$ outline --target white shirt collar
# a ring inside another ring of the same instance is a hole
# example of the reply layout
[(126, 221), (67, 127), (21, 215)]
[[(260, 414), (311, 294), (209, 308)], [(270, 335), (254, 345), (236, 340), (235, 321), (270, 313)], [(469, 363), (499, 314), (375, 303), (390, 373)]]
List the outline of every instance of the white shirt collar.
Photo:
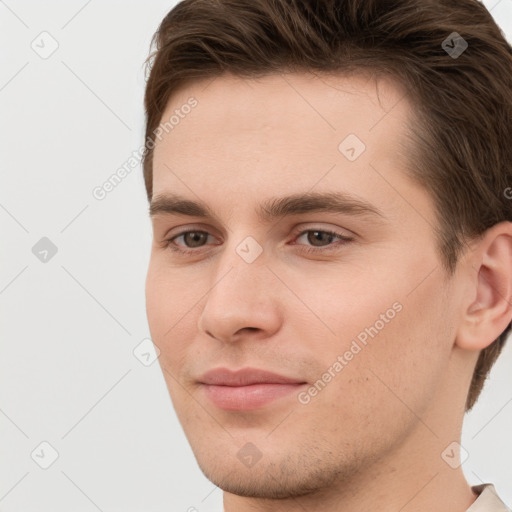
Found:
[(512, 512), (499, 497), (496, 492), (494, 485), (490, 483), (476, 485), (472, 487), (472, 490), (479, 495), (473, 504), (468, 508), (466, 512)]

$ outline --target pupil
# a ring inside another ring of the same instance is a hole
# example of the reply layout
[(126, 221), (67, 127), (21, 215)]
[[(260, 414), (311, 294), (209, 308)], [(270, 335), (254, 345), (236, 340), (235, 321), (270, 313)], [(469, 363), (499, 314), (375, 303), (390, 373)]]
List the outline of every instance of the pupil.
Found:
[(314, 235), (314, 239), (317, 241), (321, 241), (324, 235), (327, 235), (328, 237), (332, 236), (328, 234), (321, 231), (312, 231), (313, 235)]
[(200, 242), (202, 237), (205, 235), (202, 233), (195, 232), (193, 233), (188, 233), (188, 237), (189, 236), (193, 239), (192, 242), (193, 242), (192, 245), (193, 247), (195, 242)]

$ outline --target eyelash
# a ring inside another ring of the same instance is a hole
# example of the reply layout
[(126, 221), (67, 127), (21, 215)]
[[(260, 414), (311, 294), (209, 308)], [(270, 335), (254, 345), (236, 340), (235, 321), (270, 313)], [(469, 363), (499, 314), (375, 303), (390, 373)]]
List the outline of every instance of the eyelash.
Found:
[[(333, 244), (323, 247), (317, 247), (311, 246), (301, 249), (305, 253), (309, 254), (314, 253), (329, 252), (337, 249), (349, 242), (353, 240), (352, 238), (330, 230), (312, 229), (304, 230), (296, 234), (296, 238), (298, 238), (306, 233), (315, 232), (326, 234), (340, 239), (342, 243)], [(189, 233), (202, 233), (209, 234), (208, 232), (200, 230), (188, 230), (174, 235), (170, 238), (165, 240), (164, 248), (169, 248), (172, 252), (184, 255), (190, 255), (199, 252), (200, 248), (196, 249), (181, 249), (177, 246), (172, 244), (174, 240), (179, 237)]]

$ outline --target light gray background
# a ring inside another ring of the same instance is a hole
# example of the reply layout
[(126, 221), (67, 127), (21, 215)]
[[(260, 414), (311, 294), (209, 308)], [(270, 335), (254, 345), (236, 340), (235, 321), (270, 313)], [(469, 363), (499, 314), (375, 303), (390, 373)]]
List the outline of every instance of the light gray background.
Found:
[[(139, 149), (143, 140), (143, 62), (148, 54), (150, 39), (164, 15), (177, 3), (172, 1), (33, 1), (0, 0), (0, 217), (2, 256), (0, 271), (1, 356), (0, 371), (0, 508), (3, 512), (186, 511), (222, 511), (222, 493), (201, 474), (174, 413), (158, 362), (146, 367), (134, 356), (133, 351), (149, 334), (145, 312), (144, 283), (149, 256), (151, 232), (140, 164), (102, 200), (95, 199), (91, 191), (101, 185)], [(492, 371), (479, 404), (466, 418), (461, 445), (470, 453), (463, 467), (469, 483), (494, 482), (503, 500), (512, 505), (512, 371), (512, 343)], [(510, 41), (512, 37), (512, 0), (485, 1)], [(59, 251), (42, 263), (31, 250), (42, 237), (48, 237)], [(37, 465), (52, 455), (42, 443), (49, 442), (60, 455), (47, 470)], [(58, 43), (58, 49), (46, 59), (32, 49), (48, 52)]]

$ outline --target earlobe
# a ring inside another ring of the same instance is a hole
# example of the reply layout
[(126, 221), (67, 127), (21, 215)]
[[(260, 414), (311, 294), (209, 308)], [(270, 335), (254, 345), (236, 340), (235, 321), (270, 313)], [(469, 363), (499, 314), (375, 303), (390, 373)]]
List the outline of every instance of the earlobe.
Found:
[(471, 296), (473, 299), (462, 314), (462, 320), (457, 333), (456, 344), (461, 348), (472, 351), (484, 349), (499, 337), (512, 320), (512, 222), (507, 221), (498, 224), (489, 229), (476, 246), (471, 257), (467, 262), (469, 266), (467, 270), (470, 281)]

